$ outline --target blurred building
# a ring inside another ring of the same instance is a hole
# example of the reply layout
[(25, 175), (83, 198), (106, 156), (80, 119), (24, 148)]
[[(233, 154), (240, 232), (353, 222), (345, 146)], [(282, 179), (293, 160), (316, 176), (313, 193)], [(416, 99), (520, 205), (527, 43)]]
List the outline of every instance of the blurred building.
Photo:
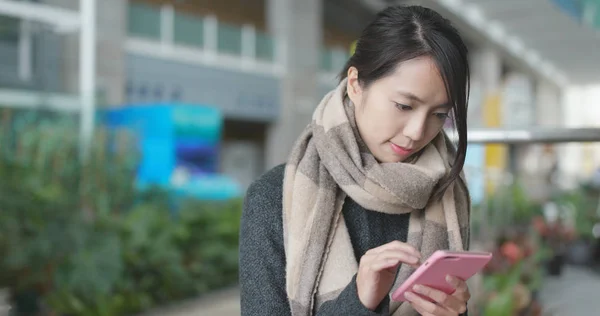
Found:
[[(322, 96), (337, 84), (336, 76), (348, 58), (349, 47), (376, 12), (389, 4), (414, 3), (432, 7), (455, 22), (471, 48), (472, 86), (469, 124), (471, 128), (499, 127), (519, 129), (534, 126), (557, 127), (584, 121), (568, 104), (566, 86), (600, 81), (600, 69), (594, 67), (600, 59), (600, 40), (594, 28), (599, 19), (586, 1), (536, 0), (475, 0), (461, 1), (439, 0), (407, 1), (356, 0), (97, 0), (97, 47), (98, 101), (105, 106), (128, 106), (141, 103), (171, 101), (212, 105), (221, 109), (225, 116), (221, 169), (246, 184), (266, 169), (284, 161), (293, 141), (305, 126)], [(78, 83), (78, 52), (77, 37), (21, 20), (0, 16), (0, 85), (3, 89), (66, 94), (77, 92)], [(539, 146), (489, 146), (481, 149), (483, 158), (472, 164), (472, 168), (531, 169), (527, 162), (548, 153)], [(78, 9), (78, 0), (32, 0), (60, 8)]]

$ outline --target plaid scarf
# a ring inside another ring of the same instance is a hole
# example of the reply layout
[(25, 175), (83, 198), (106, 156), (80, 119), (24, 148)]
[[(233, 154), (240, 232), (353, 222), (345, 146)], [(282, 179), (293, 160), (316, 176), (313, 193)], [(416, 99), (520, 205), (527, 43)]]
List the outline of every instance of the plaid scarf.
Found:
[[(462, 250), (468, 248), (469, 232), (469, 198), (463, 178), (453, 183), (446, 191), (441, 200), (432, 201), (431, 196), (439, 180), (445, 176), (450, 168), (449, 162), (455, 151), (443, 131), (424, 149), (415, 161), (395, 163), (378, 163), (359, 136), (354, 117), (354, 107), (346, 96), (346, 80), (343, 80), (335, 90), (326, 95), (313, 114), (312, 122), (303, 133), (293, 148), (285, 170), (283, 193), (283, 216), (284, 242), (286, 258), (286, 288), (293, 316), (311, 316), (322, 303), (337, 297), (358, 271), (358, 265), (342, 214), (343, 201), (347, 195), (367, 210), (393, 214), (410, 213), (407, 242), (420, 251), (425, 259), (438, 249)], [(390, 315), (418, 315), (410, 305), (397, 302), (390, 302)], [(408, 265), (401, 265), (392, 292), (415, 270)]]

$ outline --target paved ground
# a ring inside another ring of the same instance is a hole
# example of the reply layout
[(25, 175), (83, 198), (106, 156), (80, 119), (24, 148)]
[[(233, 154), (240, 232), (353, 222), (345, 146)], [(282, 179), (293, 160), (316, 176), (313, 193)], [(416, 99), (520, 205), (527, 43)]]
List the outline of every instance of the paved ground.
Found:
[[(540, 297), (544, 306), (544, 316), (587, 316), (600, 315), (600, 274), (581, 268), (573, 267), (566, 267), (564, 273), (559, 277), (546, 277)], [(202, 299), (188, 302), (172, 308), (164, 309), (143, 316), (156, 316), (160, 315), (177, 316), (240, 316), (239, 299), (239, 293), (237, 289), (231, 289)]]
[(224, 316), (240, 316), (239, 295), (239, 291), (237, 288), (233, 288), (196, 300), (191, 300), (175, 306), (157, 310), (151, 313), (147, 313), (141, 316)]
[(540, 294), (540, 298), (544, 305), (544, 315), (561, 316), (600, 315), (600, 274), (581, 268), (567, 266), (563, 274), (559, 277), (546, 277), (543, 290)]

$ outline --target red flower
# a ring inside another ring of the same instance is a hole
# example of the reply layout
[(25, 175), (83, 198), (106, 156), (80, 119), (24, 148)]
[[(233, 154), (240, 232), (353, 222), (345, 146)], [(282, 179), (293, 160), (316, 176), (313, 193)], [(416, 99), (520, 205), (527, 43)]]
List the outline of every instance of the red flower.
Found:
[(501, 248), (501, 251), (502, 255), (506, 257), (513, 264), (519, 261), (523, 258), (524, 254), (521, 248), (514, 243), (515, 242), (508, 242), (504, 243)]

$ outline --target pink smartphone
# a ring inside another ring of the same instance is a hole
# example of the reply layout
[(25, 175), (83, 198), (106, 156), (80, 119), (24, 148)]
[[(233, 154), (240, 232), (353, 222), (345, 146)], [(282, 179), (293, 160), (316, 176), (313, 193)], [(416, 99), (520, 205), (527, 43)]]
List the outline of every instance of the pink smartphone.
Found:
[(488, 252), (470, 252), (472, 251), (456, 252), (439, 250), (435, 252), (423, 263), (417, 269), (392, 295), (393, 301), (405, 301), (404, 293), (411, 290), (417, 284), (428, 286), (442, 291), (448, 294), (453, 293), (454, 289), (445, 279), (448, 274), (464, 280), (468, 279), (483, 269), (492, 258), (492, 254)]

